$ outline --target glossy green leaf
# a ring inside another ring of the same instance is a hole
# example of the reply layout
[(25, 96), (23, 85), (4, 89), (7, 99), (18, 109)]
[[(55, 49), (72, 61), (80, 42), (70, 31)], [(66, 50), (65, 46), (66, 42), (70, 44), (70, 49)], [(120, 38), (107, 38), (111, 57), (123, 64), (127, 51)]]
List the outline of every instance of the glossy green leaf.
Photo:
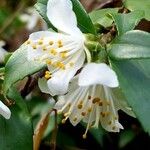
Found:
[(8, 97), (15, 102), (12, 106), (10, 106), (11, 113), (11, 118), (8, 120), (4, 119), (1, 115), (0, 118), (0, 149), (3, 150), (32, 150), (33, 148), (33, 132), (31, 120), (27, 107), (25, 103), (18, 92), (14, 89), (10, 89), (9, 92)]
[(78, 25), (81, 30), (85, 33), (89, 33), (96, 34), (96, 32), (93, 24), (89, 16), (86, 12), (85, 10), (79, 1), (80, 0), (71, 0), (73, 4), (73, 9), (77, 17)]
[(109, 56), (113, 59), (117, 60), (130, 59), (141, 59), (146, 58), (144, 59), (150, 58), (150, 33), (149, 33), (142, 31), (136, 30), (132, 30), (134, 31), (130, 31), (121, 36), (116, 39), (112, 45), (112, 47), (109, 53)]
[(89, 14), (91, 19), (94, 24), (97, 23), (105, 27), (108, 27), (112, 25), (113, 21), (114, 20), (107, 15), (109, 13), (117, 14), (119, 8), (105, 8), (107, 9), (102, 9), (93, 11)]
[[(83, 31), (81, 32), (88, 33), (96, 34), (96, 32), (93, 24), (89, 16), (86, 12), (82, 5), (80, 4), (79, 0), (71, 0), (73, 4), (73, 9), (77, 17), (78, 24), (79, 28)], [(46, 13), (47, 5), (46, 7), (47, 3), (48, 0), (37, 0), (37, 4), (36, 2), (35, 7), (37, 10), (48, 24), (50, 28), (51, 28), (55, 29), (54, 28), (50, 23), (50, 22), (47, 17)]]
[(110, 15), (113, 19), (117, 29), (118, 33), (118, 35), (121, 35), (127, 32), (128, 31), (133, 30), (135, 27), (144, 16), (144, 12), (142, 11), (135, 11), (131, 12), (127, 14), (115, 13), (111, 13)]
[(124, 4), (126, 8), (127, 8), (131, 11), (137, 10), (141, 10), (145, 12), (145, 19), (150, 20), (150, 0), (124, 0)]
[(23, 79), (25, 77), (39, 71), (40, 70), (45, 67), (45, 64), (40, 63), (33, 61), (28, 61), (27, 58), (27, 47), (24, 45), (22, 45), (17, 51), (13, 53), (13, 54), (8, 61), (5, 68), (5, 72), (4, 87), (4, 93), (6, 96), (7, 92), (12, 85), (18, 81)]
[(145, 59), (147, 60), (132, 60), (120, 61), (116, 61), (112, 60), (111, 63), (114, 70), (117, 73), (120, 85), (121, 88), (124, 94), (127, 99), (128, 104), (131, 106), (137, 117), (139, 119), (145, 130), (146, 131), (150, 133), (150, 122), (149, 118), (150, 112), (150, 66), (150, 59)]

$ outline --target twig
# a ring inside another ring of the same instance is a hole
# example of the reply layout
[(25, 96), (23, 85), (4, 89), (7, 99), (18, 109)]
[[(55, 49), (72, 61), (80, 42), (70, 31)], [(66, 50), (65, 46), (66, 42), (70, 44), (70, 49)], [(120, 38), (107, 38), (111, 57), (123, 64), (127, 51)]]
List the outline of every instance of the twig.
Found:
[(43, 73), (45, 72), (40, 72), (38, 73), (34, 76), (28, 76), (28, 81), (27, 81), (25, 86), (24, 87), (21, 91), (21, 96), (24, 98), (35, 88), (38, 83), (38, 78), (43, 76)]
[(50, 144), (50, 150), (56, 150), (56, 141), (58, 128), (57, 121), (57, 111), (58, 110), (54, 109), (53, 110), (55, 114), (55, 127), (52, 134), (52, 138)]

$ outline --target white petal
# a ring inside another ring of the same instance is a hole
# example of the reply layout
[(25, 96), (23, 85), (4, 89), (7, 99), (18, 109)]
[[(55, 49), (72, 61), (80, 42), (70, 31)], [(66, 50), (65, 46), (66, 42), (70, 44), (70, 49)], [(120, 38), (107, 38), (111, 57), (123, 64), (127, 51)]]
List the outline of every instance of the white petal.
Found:
[(65, 94), (66, 93), (68, 89), (68, 85), (70, 81), (73, 77), (77, 71), (77, 70), (81, 68), (84, 62), (85, 58), (84, 52), (80, 53), (79, 52), (78, 60), (77, 58), (75, 66), (71, 68), (67, 68), (66, 70), (59, 70), (52, 75), (54, 76), (50, 79), (49, 79), (47, 83), (48, 83), (48, 88), (49, 86), (50, 93), (52, 96), (57, 95)]
[(11, 113), (8, 107), (5, 105), (0, 101), (0, 113), (5, 119), (9, 119), (11, 115)]
[[(48, 58), (55, 57), (51, 55), (50, 56), (49, 49), (55, 48), (58, 53), (64, 50), (64, 49), (68, 50), (68, 54), (71, 55), (73, 53), (74, 53), (82, 48), (83, 50), (83, 44), (84, 44), (83, 40), (78, 39), (80, 38), (72, 37), (72, 36), (59, 33), (57, 33), (49, 31), (39, 31), (41, 32), (36, 32), (31, 34), (28, 41), (29, 41), (29, 44), (27, 44), (28, 48), (28, 60), (41, 60), (41, 61)], [(57, 42), (59, 41), (60, 39), (63, 43), (63, 47), (62, 48), (58, 48)], [(38, 41), (42, 39), (43, 43), (41, 46), (40, 44), (39, 46)], [(49, 44), (49, 41), (53, 41), (54, 43), (51, 47)], [(47, 48), (47, 50), (45, 51), (43, 51), (43, 47)], [(36, 46), (35, 50), (34, 48), (33, 50), (33, 46)]]
[(50, 92), (47, 84), (47, 80), (43, 77), (44, 78), (39, 78), (38, 83), (39, 89), (40, 87), (41, 92), (49, 94)]
[(0, 46), (0, 63), (3, 63), (6, 55), (7, 55), (7, 51), (6, 51), (2, 48)]
[(72, 2), (69, 0), (49, 0), (47, 6), (47, 15), (51, 23), (59, 30), (68, 34), (81, 36), (82, 34), (78, 27), (77, 26), (77, 20), (75, 14), (72, 9)]
[(0, 63), (3, 63), (6, 55), (8, 55), (6, 54), (9, 52), (5, 51), (5, 49), (1, 48), (5, 45), (5, 41), (0, 40)]
[(90, 85), (99, 84), (105, 85), (109, 87), (118, 87), (119, 83), (118, 82), (117, 76), (116, 74), (110, 67), (103, 63), (99, 64), (93, 63), (89, 63), (91, 64), (86, 65), (81, 72), (79, 76), (79, 80), (78, 82), (80, 86), (86, 86)]
[(121, 110), (120, 109), (129, 115), (135, 118), (136, 117), (132, 109), (128, 104), (126, 99), (121, 90), (122, 89), (116, 88), (112, 88), (114, 89), (109, 89), (109, 91), (111, 94), (113, 98), (114, 103), (117, 110)]

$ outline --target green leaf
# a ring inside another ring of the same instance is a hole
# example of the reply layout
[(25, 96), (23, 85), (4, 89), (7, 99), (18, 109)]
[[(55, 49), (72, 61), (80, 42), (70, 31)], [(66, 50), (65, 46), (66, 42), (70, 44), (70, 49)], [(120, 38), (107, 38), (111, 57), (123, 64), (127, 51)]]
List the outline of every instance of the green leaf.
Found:
[[(93, 24), (89, 16), (86, 12), (85, 10), (78, 0), (71, 0), (73, 4), (73, 9), (76, 15), (78, 23), (79, 28), (83, 31), (81, 32), (88, 33), (96, 34), (96, 32)], [(47, 17), (46, 13), (47, 7), (47, 1), (49, 0), (37, 0), (37, 4), (36, 2), (35, 7), (37, 10), (48, 24), (50, 28), (51, 28), (55, 29), (50, 22)]]
[(107, 15), (109, 13), (117, 14), (119, 8), (105, 8), (107, 9), (102, 9), (93, 11), (89, 14), (91, 19), (94, 24), (97, 23), (105, 27), (108, 27), (112, 25), (113, 21), (114, 20)]
[(0, 116), (0, 149), (3, 150), (20, 150), (18, 149), (25, 150), (32, 150), (33, 144), (33, 132), (31, 120), (27, 107), (25, 103), (18, 92), (14, 89), (10, 89), (8, 95), (10, 99), (16, 101), (14, 102), (16, 103), (9, 107), (11, 108), (10, 109), (12, 114), (10, 119), (8, 120), (7, 120)]
[(5, 68), (5, 72), (4, 87), (4, 95), (6, 95), (9, 89), (12, 85), (18, 81), (23, 79), (23, 78), (36, 72), (40, 70), (45, 67), (45, 64), (40, 63), (33, 61), (28, 61), (27, 58), (27, 47), (24, 45), (22, 46), (16, 51), (15, 51), (8, 61)]
[(150, 133), (150, 123), (149, 119), (150, 113), (150, 66), (150, 59), (145, 59), (147, 60), (133, 60), (117, 61), (111, 60), (111, 63), (114, 70), (117, 73), (120, 85), (121, 88), (124, 94), (127, 99), (128, 104), (131, 106), (137, 117), (139, 119), (145, 130), (146, 131)]
[(119, 35), (121, 35), (127, 32), (128, 31), (133, 30), (135, 27), (144, 16), (144, 12), (142, 11), (133, 11), (133, 12), (126, 14), (125, 14), (117, 13), (119, 14), (115, 13), (111, 13), (110, 15), (113, 19), (117, 28), (118, 34)]
[(93, 24), (89, 16), (86, 12), (85, 10), (79, 1), (80, 0), (71, 0), (73, 4), (73, 9), (77, 17), (77, 20), (79, 28), (83, 31), (81, 32), (88, 33), (96, 34), (96, 32)]
[(145, 19), (150, 20), (150, 0), (124, 0), (124, 3), (125, 7), (131, 11), (137, 10), (141, 10), (145, 12)]
[(149, 33), (142, 31), (136, 30), (132, 30), (134, 31), (130, 31), (117, 38), (112, 45), (112, 47), (109, 53), (109, 56), (113, 59), (117, 60), (130, 59), (145, 59), (150, 58), (150, 33)]

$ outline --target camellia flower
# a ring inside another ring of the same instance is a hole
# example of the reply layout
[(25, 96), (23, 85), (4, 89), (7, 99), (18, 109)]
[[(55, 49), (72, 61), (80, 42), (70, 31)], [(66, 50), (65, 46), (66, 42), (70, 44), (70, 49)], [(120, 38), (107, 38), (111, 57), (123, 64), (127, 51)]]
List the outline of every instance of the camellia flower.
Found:
[(84, 136), (83, 134), (83, 138), (87, 138), (86, 137), (87, 132), (90, 127), (98, 127), (100, 122), (102, 126), (102, 127), (108, 131), (113, 132), (119, 132), (121, 128), (122, 129), (123, 129), (122, 125), (119, 123), (118, 118), (118, 114), (117, 112), (120, 108), (129, 114), (131, 111), (124, 100), (123, 105), (121, 100), (117, 98), (113, 92), (113, 88), (119, 87), (118, 86), (118, 82), (117, 77), (115, 73), (110, 67), (103, 63), (99, 64), (93, 63), (89, 63), (91, 64), (86, 65), (81, 72), (78, 77), (74, 78), (70, 85), (69, 91), (66, 95), (62, 96), (59, 97), (58, 101), (55, 106), (56, 107), (54, 108), (58, 110), (58, 114), (63, 112), (65, 117), (62, 121), (63, 124), (69, 117), (70, 122), (75, 126), (76, 125), (82, 120), (87, 123), (87, 127)]
[(85, 49), (84, 42), (84, 37), (82, 33), (78, 27), (77, 26), (77, 20), (75, 14), (72, 9), (72, 2), (69, 0), (49, 0), (47, 6), (47, 15), (50, 21), (53, 25), (60, 32), (58, 33), (57, 33), (49, 31), (43, 31), (34, 33), (30, 35), (29, 39), (26, 43), (28, 46), (28, 59), (31, 60), (39, 61), (44, 62), (47, 64), (48, 68), (49, 71), (45, 71), (45, 77), (48, 81), (47, 82), (49, 93), (52, 95), (63, 94), (67, 92), (69, 82), (73, 77), (77, 71), (77, 70), (81, 68), (85, 60), (85, 56), (84, 49)]
[(1, 102), (3, 101), (0, 101), (0, 115), (2, 115), (5, 119), (9, 119), (11, 115), (11, 113), (8, 107)]

